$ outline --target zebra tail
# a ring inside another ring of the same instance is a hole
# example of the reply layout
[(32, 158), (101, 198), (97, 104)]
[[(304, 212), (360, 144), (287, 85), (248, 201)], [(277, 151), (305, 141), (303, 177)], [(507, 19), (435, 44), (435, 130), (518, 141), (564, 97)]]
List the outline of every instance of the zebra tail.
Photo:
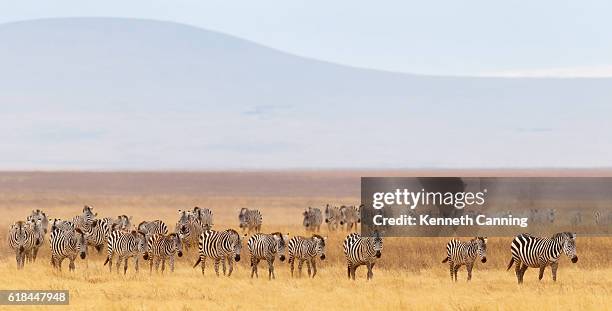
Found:
[(111, 257), (107, 257), (106, 261), (104, 262), (104, 266), (109, 262), (110, 258)]
[(511, 258), (507, 268), (507, 271), (511, 268), (514, 263), (514, 258)]
[(444, 263), (448, 262), (449, 258), (447, 257), (441, 262)]
[(197, 261), (194, 265), (193, 268), (196, 268), (201, 261), (201, 257), (199, 257)]

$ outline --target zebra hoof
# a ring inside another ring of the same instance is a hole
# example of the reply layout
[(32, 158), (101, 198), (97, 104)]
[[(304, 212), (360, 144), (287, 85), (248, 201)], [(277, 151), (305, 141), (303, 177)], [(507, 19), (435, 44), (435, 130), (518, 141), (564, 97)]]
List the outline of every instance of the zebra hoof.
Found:
[(572, 263), (576, 263), (578, 261), (578, 257), (576, 256), (572, 258), (571, 261)]

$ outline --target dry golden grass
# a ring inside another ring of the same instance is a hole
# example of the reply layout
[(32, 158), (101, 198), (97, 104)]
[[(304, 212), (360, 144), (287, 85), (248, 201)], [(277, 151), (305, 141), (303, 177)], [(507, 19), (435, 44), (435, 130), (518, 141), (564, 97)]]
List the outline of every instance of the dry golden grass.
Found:
[[(347, 280), (341, 244), (346, 232), (328, 233), (324, 227), (322, 233), (329, 236), (326, 260), (320, 263), (318, 276), (312, 280), (306, 277), (291, 279), (287, 263), (276, 262), (276, 280), (268, 281), (265, 264), (260, 264), (260, 279), (251, 279), (247, 249), (243, 247), (242, 259), (231, 278), (215, 276), (211, 264), (203, 277), (199, 268), (191, 268), (196, 259), (194, 250), (178, 260), (176, 272), (149, 275), (148, 264), (141, 261), (141, 271), (136, 275), (132, 261), (125, 276), (102, 266), (106, 254), (97, 254), (91, 250), (86, 261), (76, 260), (76, 272), (68, 272), (68, 263), (64, 262), (64, 271), (56, 272), (50, 267), (48, 244), (44, 247), (36, 263), (26, 265), (24, 270), (17, 270), (14, 257), (4, 241), (0, 246), (0, 289), (70, 289), (71, 300), (69, 309), (142, 310), (234, 310), (257, 309), (271, 310), (302, 309), (359, 310), (363, 309), (412, 310), (603, 310), (612, 308), (612, 265), (609, 258), (612, 238), (577, 238), (579, 262), (572, 265), (566, 257), (561, 259), (557, 282), (553, 283), (548, 269), (543, 281), (537, 281), (537, 270), (528, 269), (523, 286), (517, 285), (513, 271), (506, 271), (511, 238), (491, 238), (488, 247), (488, 263), (477, 263), (471, 283), (466, 282), (466, 269), (460, 270), (458, 283), (451, 282), (447, 265), (440, 262), (445, 256), (446, 238), (386, 238), (382, 257), (374, 268), (374, 280), (365, 281), (365, 267), (359, 267), (356, 281)], [(141, 193), (46, 191), (29, 192), (20, 187), (15, 191), (0, 193), (0, 239), (5, 241), (6, 229), (12, 221), (24, 218), (32, 208), (42, 208), (52, 217), (68, 218), (76, 215), (84, 204), (93, 204), (100, 217), (127, 214), (134, 216), (135, 221), (160, 218), (172, 228), (177, 218), (176, 210), (190, 208), (197, 205), (214, 209), (216, 228), (237, 228), (237, 212), (242, 207), (258, 208), (264, 213), (264, 232), (280, 231), (304, 235), (300, 215), (301, 209), (309, 205), (318, 206), (326, 202), (355, 204), (359, 199), (355, 196), (341, 196), (265, 195), (239, 195), (220, 191), (221, 195), (165, 192), (159, 194)], [(4, 309), (15, 310), (34, 308), (10, 306)]]

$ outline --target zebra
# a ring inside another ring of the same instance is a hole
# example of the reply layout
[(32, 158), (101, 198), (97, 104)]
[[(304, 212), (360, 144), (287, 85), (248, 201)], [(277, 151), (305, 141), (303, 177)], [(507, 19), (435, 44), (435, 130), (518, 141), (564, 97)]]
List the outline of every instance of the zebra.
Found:
[(538, 224), (541, 223), (541, 215), (540, 211), (537, 208), (533, 208), (529, 210), (529, 218), (530, 218), (532, 223), (534, 224)]
[(447, 257), (441, 262), (444, 263), (449, 262), (451, 279), (457, 281), (457, 272), (462, 265), (466, 265), (468, 275), (467, 280), (470, 281), (472, 276), (472, 269), (478, 255), (481, 259), (482, 264), (487, 262), (486, 253), (486, 249), (487, 237), (476, 237), (467, 243), (454, 239), (448, 242), (446, 247), (447, 251)]
[(191, 211), (183, 211), (179, 210), (179, 214), (180, 216), (179, 220), (175, 226), (175, 233), (180, 234), (182, 240), (186, 251), (192, 246), (197, 245), (200, 235), (206, 230), (204, 230), (204, 226), (200, 221)]
[(35, 242), (33, 246), (30, 251), (31, 252), (26, 253), (26, 257), (28, 261), (35, 262), (39, 250), (42, 246), (44, 242), (45, 236), (46, 231), (43, 226), (43, 220), (40, 218), (33, 218), (27, 217), (30, 219), (25, 223), (33, 230)]
[(213, 224), (213, 214), (211, 210), (207, 208), (202, 208), (195, 206), (192, 212), (196, 218), (198, 218), (202, 224), (204, 230), (209, 230), (212, 228)]
[(57, 219), (57, 218), (52, 220), (51, 232), (58, 230), (63, 231), (70, 231), (75, 230), (76, 226), (72, 221)]
[(87, 235), (79, 228), (69, 230), (64, 230), (58, 229), (51, 232), (51, 240), (50, 244), (51, 250), (51, 265), (61, 272), (61, 267), (62, 261), (66, 258), (70, 260), (69, 270), (74, 272), (75, 266), (74, 262), (78, 254), (81, 259), (85, 259), (87, 255)]
[(117, 272), (119, 272), (121, 261), (124, 261), (124, 274), (126, 274), (128, 266), (128, 260), (131, 256), (135, 258), (135, 269), (137, 273), (139, 269), (139, 255), (147, 253), (147, 245), (145, 232), (132, 230), (131, 232), (113, 231), (107, 241), (107, 251), (108, 255), (104, 265), (109, 264), (109, 271), (112, 272), (112, 265), (113, 257), (116, 253), (118, 257), (117, 262)]
[(24, 269), (25, 259), (37, 243), (37, 239), (35, 231), (32, 227), (28, 225), (23, 221), (18, 221), (10, 226), (8, 236), (8, 243), (10, 248), (14, 250), (16, 257), (17, 269)]
[(84, 230), (88, 237), (87, 241), (88, 245), (94, 247), (98, 253), (101, 253), (103, 248), (106, 244), (110, 234), (112, 227), (110, 226), (115, 226), (114, 222), (109, 222), (108, 218), (101, 219), (95, 219), (91, 224), (88, 229)]
[(572, 216), (570, 220), (570, 221), (573, 226), (577, 226), (581, 224), (582, 222), (582, 215), (581, 211), (576, 211)]
[(250, 210), (246, 208), (242, 208), (239, 214), (239, 227), (244, 229), (243, 231), (248, 229), (249, 234), (253, 229), (257, 233), (261, 232), (262, 220), (263, 220), (261, 212), (258, 210)]
[(555, 221), (556, 217), (556, 209), (548, 209), (546, 214), (546, 218), (547, 222), (551, 223), (552, 225)]
[(32, 210), (32, 211), (31, 215), (27, 217), (26, 221), (37, 220), (37, 219), (41, 221), (41, 227), (45, 235), (48, 231), (49, 221), (47, 216), (42, 210), (38, 209), (35, 210)]
[(380, 232), (376, 230), (373, 235), (373, 237), (362, 237), (357, 233), (350, 233), (345, 239), (343, 245), (344, 252), (347, 262), (347, 268), (348, 278), (355, 280), (355, 274), (357, 267), (365, 264), (368, 270), (367, 275), (367, 279), (370, 280), (373, 276), (372, 270), (377, 259), (382, 256), (383, 242)]
[(319, 208), (316, 208), (308, 207), (308, 209), (303, 212), (302, 215), (304, 216), (303, 223), (304, 227), (308, 230), (318, 232), (320, 231), (320, 227), (322, 223), (323, 219), (321, 211)]
[(597, 210), (595, 210), (593, 214), (594, 220), (595, 225), (600, 225), (602, 222), (602, 215), (601, 211)]
[(93, 214), (93, 207), (89, 206), (90, 205), (85, 205), (82, 211), (82, 214), (80, 215), (75, 216), (72, 220), (72, 221), (75, 225), (76, 228), (79, 228), (84, 231), (89, 231), (91, 225), (93, 221), (97, 215), (97, 213)]
[(151, 221), (143, 221), (136, 227), (137, 231), (144, 232), (147, 236), (155, 234), (160, 234), (164, 235), (168, 234), (168, 230), (167, 226), (163, 221), (159, 220), (155, 220)]
[(327, 238), (313, 233), (312, 238), (308, 238), (300, 236), (296, 236), (290, 239), (287, 246), (288, 252), (288, 260), (291, 270), (291, 275), (293, 278), (294, 272), (294, 264), (296, 259), (299, 261), (298, 266), (299, 276), (301, 276), (303, 263), (306, 262), (308, 271), (308, 276), (311, 277), (311, 264), (313, 269), (312, 277), (314, 278), (317, 272), (316, 263), (316, 256), (323, 260), (326, 258), (325, 253), (325, 245)]
[(120, 215), (115, 219), (114, 219), (110, 217), (106, 217), (101, 220), (105, 221), (107, 223), (109, 230), (129, 230), (130, 228), (132, 217), (128, 217), (127, 215)]
[(180, 237), (177, 233), (172, 233), (168, 235), (155, 234), (148, 237), (147, 242), (147, 252), (144, 254), (143, 259), (150, 260), (150, 273), (152, 273), (153, 266), (155, 262), (156, 271), (158, 271), (160, 262), (162, 266), (162, 274), (165, 269), (165, 262), (168, 257), (171, 272), (174, 272), (175, 256), (182, 257), (183, 254), (182, 249), (182, 242)]
[(556, 281), (556, 277), (558, 265), (558, 261), (562, 252), (570, 258), (572, 263), (576, 263), (579, 260), (576, 252), (576, 233), (562, 232), (554, 235), (550, 238), (536, 237), (529, 234), (521, 234), (515, 237), (511, 245), (511, 249), (512, 257), (508, 265), (507, 270), (516, 262), (515, 271), (519, 285), (523, 280), (524, 275), (528, 267), (539, 268), (539, 280), (543, 279), (543, 274), (546, 266), (551, 265), (553, 281)]
[(288, 235), (283, 236), (280, 232), (274, 232), (276, 233), (266, 234), (257, 233), (250, 237), (247, 244), (250, 253), (251, 279), (254, 275), (258, 276), (257, 266), (261, 260), (266, 260), (268, 264), (269, 275), (269, 279), (275, 279), (274, 266), (274, 262), (277, 254), (280, 254), (279, 258), (281, 262), (285, 260), (285, 246)]
[(335, 206), (331, 207), (327, 203), (325, 210), (325, 221), (328, 225), (328, 230), (330, 231), (334, 230), (335, 231), (337, 229), (341, 219), (340, 209), (339, 208)]
[(226, 274), (225, 261), (226, 259), (228, 261), (229, 265), (228, 277), (231, 276), (233, 269), (234, 261), (239, 262), (242, 245), (241, 237), (239, 233), (232, 229), (227, 229), (229, 230), (221, 231), (207, 230), (200, 235), (198, 246), (199, 246), (199, 257), (193, 267), (195, 268), (201, 261), (202, 276), (204, 275), (206, 258), (211, 257), (214, 261), (214, 268), (217, 276), (219, 276), (219, 263), (223, 263), (223, 273)]
[(340, 209), (340, 224), (342, 227), (345, 223), (346, 225), (347, 232), (353, 229), (353, 225), (357, 230), (357, 223), (360, 222), (360, 217), (358, 209), (354, 206), (345, 206), (343, 205)]

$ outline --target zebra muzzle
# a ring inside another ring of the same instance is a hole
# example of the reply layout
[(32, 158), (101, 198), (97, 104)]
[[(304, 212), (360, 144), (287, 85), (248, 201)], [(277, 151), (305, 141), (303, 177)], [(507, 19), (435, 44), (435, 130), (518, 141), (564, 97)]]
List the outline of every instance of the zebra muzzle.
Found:
[(179, 256), (177, 257), (182, 257), (183, 256), (183, 252), (182, 251), (178, 251), (177, 255)]
[(483, 257), (481, 260), (482, 263), (486, 263), (487, 261), (486, 257)]
[(148, 260), (149, 257), (147, 253), (146, 252), (143, 256), (144, 261), (145, 260)]
[(80, 254), (80, 258), (83, 259), (87, 258), (86, 257), (86, 253), (82, 252)]
[(284, 261), (285, 259), (285, 255), (280, 255), (280, 261)]
[(325, 222), (328, 223), (329, 223), (329, 219), (325, 219)]
[(321, 260), (324, 260), (326, 258), (325, 254), (322, 254), (320, 257)]
[(578, 261), (578, 257), (577, 256), (573, 256), (575, 257), (572, 257), (571, 261), (572, 263), (576, 263)]
[(375, 253), (376, 258), (380, 258), (382, 255), (383, 254), (379, 251), (376, 251), (376, 255)]
[(239, 262), (240, 260), (240, 255), (236, 254), (234, 260), (236, 261), (234, 262)]

